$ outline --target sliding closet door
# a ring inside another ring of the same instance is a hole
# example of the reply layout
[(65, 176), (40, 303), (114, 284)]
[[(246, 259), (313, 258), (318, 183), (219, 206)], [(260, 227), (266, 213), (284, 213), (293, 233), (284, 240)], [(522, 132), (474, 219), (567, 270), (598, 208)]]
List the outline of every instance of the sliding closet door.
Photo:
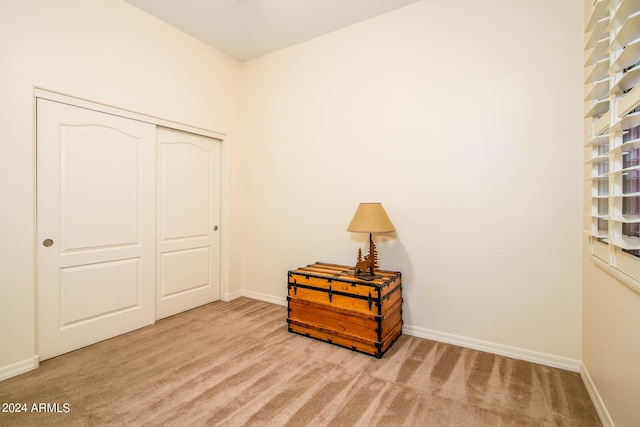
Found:
[(37, 268), (38, 336), (40, 358), (45, 359), (154, 323), (155, 259), (155, 172), (156, 150), (154, 125), (38, 98), (37, 103)]
[(220, 291), (220, 163), (221, 141), (215, 139), (158, 127), (157, 228), (157, 261), (156, 318), (160, 319), (219, 299)]

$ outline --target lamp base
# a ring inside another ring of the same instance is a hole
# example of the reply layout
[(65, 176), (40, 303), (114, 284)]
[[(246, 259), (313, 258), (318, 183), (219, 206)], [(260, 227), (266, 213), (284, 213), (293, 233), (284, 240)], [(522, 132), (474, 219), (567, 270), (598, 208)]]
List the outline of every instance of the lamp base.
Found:
[(374, 243), (372, 239), (372, 233), (369, 233), (369, 254), (362, 258), (362, 249), (358, 249), (357, 261), (353, 271), (354, 276), (362, 279), (363, 280), (372, 280), (380, 276), (375, 276), (375, 271), (378, 267), (377, 254)]
[(384, 276), (374, 274), (364, 273), (356, 273), (355, 270), (352, 274), (354, 277), (362, 280), (369, 281), (374, 280), (374, 279), (383, 277)]

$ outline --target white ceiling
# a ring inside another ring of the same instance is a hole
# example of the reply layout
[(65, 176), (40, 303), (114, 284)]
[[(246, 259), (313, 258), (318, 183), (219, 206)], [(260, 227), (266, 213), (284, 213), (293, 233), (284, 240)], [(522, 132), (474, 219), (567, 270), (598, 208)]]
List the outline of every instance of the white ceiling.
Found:
[(130, 4), (141, 9), (167, 23), (225, 53), (241, 61), (246, 61), (282, 48), (296, 44), (413, 3), (420, 0), (125, 0)]

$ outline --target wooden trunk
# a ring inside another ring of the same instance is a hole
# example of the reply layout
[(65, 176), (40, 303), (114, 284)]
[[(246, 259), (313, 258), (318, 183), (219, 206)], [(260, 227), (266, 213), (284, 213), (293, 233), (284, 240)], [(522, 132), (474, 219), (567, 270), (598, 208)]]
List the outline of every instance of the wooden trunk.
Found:
[(353, 275), (353, 269), (345, 266), (317, 262), (288, 272), (288, 327), (289, 331), (331, 343), (380, 358), (397, 338), (402, 334), (402, 311), (401, 274), (397, 272), (385, 271), (376, 271), (376, 279), (364, 280)]

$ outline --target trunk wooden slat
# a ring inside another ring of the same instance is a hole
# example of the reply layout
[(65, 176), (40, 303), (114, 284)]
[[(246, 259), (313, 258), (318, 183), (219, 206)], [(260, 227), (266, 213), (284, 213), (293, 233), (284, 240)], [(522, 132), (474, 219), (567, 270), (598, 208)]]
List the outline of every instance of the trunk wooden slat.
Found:
[(402, 309), (401, 276), (400, 272), (384, 271), (376, 271), (376, 278), (367, 281), (354, 276), (352, 268), (345, 266), (317, 262), (288, 272), (288, 331), (321, 340), (380, 358), (402, 332)]

